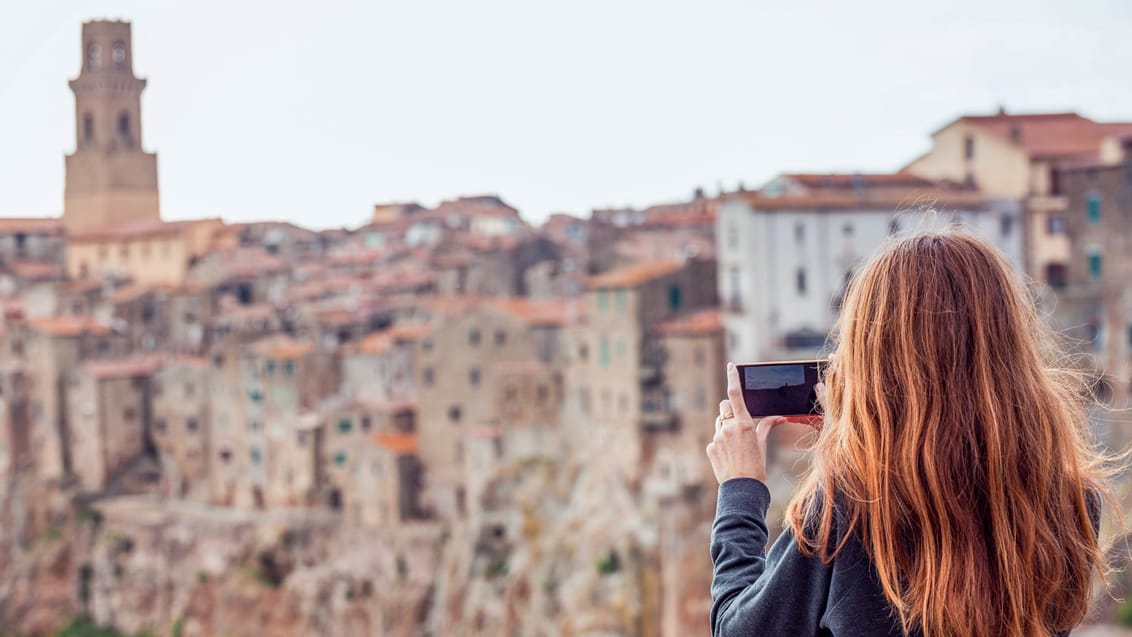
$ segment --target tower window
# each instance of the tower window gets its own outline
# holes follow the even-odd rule
[[[129,113],[123,112],[118,115],[118,133],[123,139],[128,141],[131,135],[130,130],[130,122]]]
[[[799,296],[806,295],[807,285],[806,270],[800,267],[796,272],[796,289]]]
[[[87,142],[93,141],[94,137],[94,119],[92,113],[84,113],[83,118],[83,139]]]
[[[87,55],[86,64],[88,70],[95,71],[99,69],[101,65],[101,46],[96,43],[88,43],[87,48]]]
[[[121,41],[117,41],[113,44],[112,51],[112,61],[116,69],[126,69],[126,50],[125,43]]]
[[[964,140],[964,156],[966,160],[970,160],[974,159],[975,151],[975,141],[973,136],[967,135]]]

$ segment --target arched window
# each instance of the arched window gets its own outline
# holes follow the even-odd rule
[[[92,142],[94,138],[94,119],[92,113],[84,113],[83,118],[83,125],[82,133],[84,141],[88,142]]]
[[[120,41],[115,41],[112,47],[112,61],[116,69],[126,69],[126,47],[124,42]]]
[[[124,141],[129,142],[131,137],[129,113],[122,111],[118,117],[118,131],[119,135]]]
[[[92,42],[87,44],[87,69],[94,71],[99,69],[101,65],[101,45]]]

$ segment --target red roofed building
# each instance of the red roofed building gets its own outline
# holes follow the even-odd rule
[[[987,196],[1015,198],[1024,201],[1026,269],[1031,276],[1056,288],[1064,284],[1070,255],[1069,241],[1065,233],[1066,202],[1060,178],[1059,165],[1084,161],[1118,162],[1123,152],[1119,139],[1132,133],[1132,122],[1097,122],[1076,113],[1011,114],[1002,109],[993,115],[964,115],[932,133],[932,148],[908,164],[903,171],[931,179],[945,179],[973,184]]]

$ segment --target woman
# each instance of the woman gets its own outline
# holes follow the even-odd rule
[[[1102,468],[1087,439],[1082,387],[1072,374],[1053,369],[1041,321],[1021,282],[1001,253],[987,242],[966,232],[951,229],[915,235],[892,243],[865,265],[850,285],[836,332],[836,351],[822,389],[826,409],[807,476],[787,510],[787,527],[766,557],[766,438],[782,418],[751,419],[744,405],[736,366],[728,364],[728,399],[721,402],[716,434],[707,451],[720,486],[711,549],[715,569],[711,623],[714,636],[875,635],[924,635],[928,637],[1025,637],[1066,633],[1086,616],[1092,575],[1103,567],[1097,536]]]

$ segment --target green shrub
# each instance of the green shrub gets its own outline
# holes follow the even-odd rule
[[[1117,610],[1117,619],[1119,623],[1124,626],[1132,627],[1132,597],[1124,600]]]
[[[608,555],[596,561],[595,565],[599,573],[604,576],[613,574],[618,572],[621,568],[619,555],[616,550],[611,549]]]

